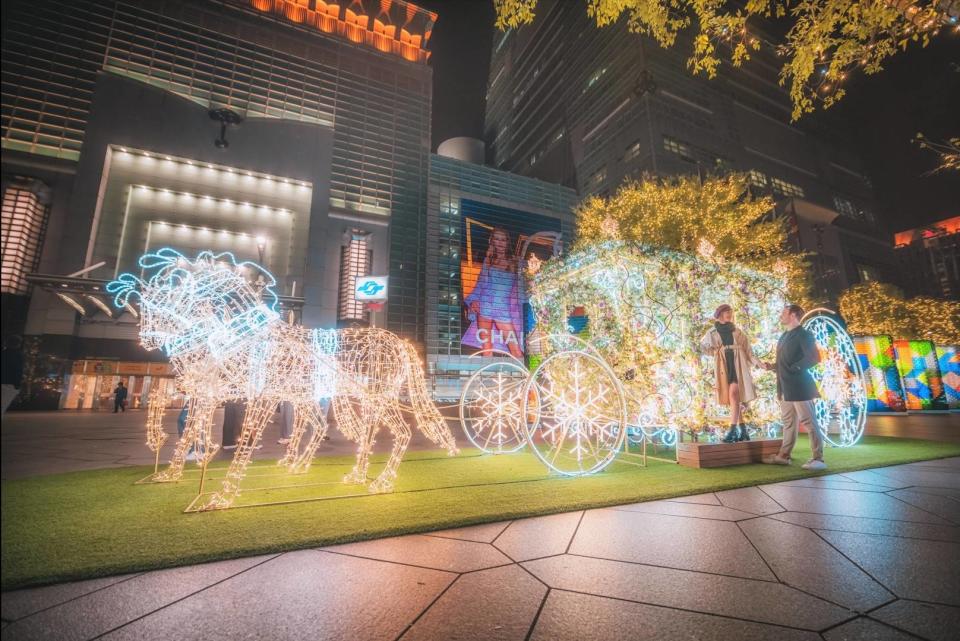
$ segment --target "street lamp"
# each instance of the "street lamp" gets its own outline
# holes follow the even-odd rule
[[[238,113],[226,108],[214,109],[209,110],[208,114],[211,119],[220,122],[220,131],[219,136],[214,142],[215,146],[220,149],[224,149],[228,147],[229,143],[226,139],[226,130],[229,125],[237,125],[241,123],[243,119]]]

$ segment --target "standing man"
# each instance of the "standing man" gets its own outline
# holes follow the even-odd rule
[[[122,379],[118,384],[114,391],[114,398],[115,404],[114,409],[114,413],[121,411],[125,412],[125,403],[127,396],[127,389],[124,385]]]
[[[4,415],[8,407],[18,396],[23,377],[23,367],[22,338],[17,335],[9,335],[6,340],[2,353],[2,362],[0,366],[2,370],[2,380],[0,380],[0,389],[2,389],[2,408],[0,408],[0,416]]]
[[[809,435],[812,458],[801,467],[808,470],[823,470],[827,467],[823,460],[823,449],[824,443],[815,418],[815,399],[819,398],[819,393],[815,382],[808,370],[821,361],[814,336],[800,325],[805,311],[799,305],[791,304],[782,309],[780,320],[786,329],[778,341],[775,364],[766,364],[767,370],[776,370],[777,384],[777,395],[780,402],[783,427],[783,444],[778,454],[765,460],[767,464],[791,465],[791,452],[795,445],[801,424],[805,426]]]

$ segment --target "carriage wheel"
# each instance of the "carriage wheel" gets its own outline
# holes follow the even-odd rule
[[[526,443],[524,422],[522,418],[523,404],[522,399],[529,375],[526,369],[514,361],[505,361],[489,364],[479,369],[470,377],[462,392],[459,408],[461,425],[468,439],[478,448],[487,453],[495,454],[512,453],[522,448]]]
[[[526,417],[527,439],[535,455],[552,470],[564,475],[577,476],[596,472],[609,465],[623,447],[627,423],[625,397],[615,374],[605,362],[596,355],[581,351],[561,351],[547,357],[531,375],[524,392],[522,416]],[[537,408],[531,405],[538,400]]]
[[[815,400],[817,423],[826,442],[838,447],[847,447],[856,444],[862,436],[866,422],[867,404],[863,373],[853,341],[843,327],[827,314],[818,313],[803,320],[803,327],[814,335],[820,354],[821,362],[809,370],[817,384],[821,397]]]

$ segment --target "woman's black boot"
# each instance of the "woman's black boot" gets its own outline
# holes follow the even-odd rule
[[[738,442],[738,425],[732,425],[728,431],[722,439],[723,442],[728,443]]]
[[[738,441],[750,441],[750,439],[747,426],[741,422],[738,426]]]

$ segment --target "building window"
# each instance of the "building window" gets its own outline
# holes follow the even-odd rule
[[[859,277],[859,282],[864,283],[873,282],[882,280],[881,274],[877,268],[871,265],[857,263],[857,269]]]
[[[596,84],[603,76],[607,72],[607,68],[603,68],[593,73],[588,80],[584,89],[582,93],[584,93]]]
[[[836,211],[842,215],[854,218],[858,218],[859,216],[857,209],[851,201],[844,198],[834,197],[834,203]]]
[[[369,242],[369,233],[354,229],[347,232],[347,243],[342,248],[341,259],[338,316],[338,320],[347,321],[353,320],[362,321],[367,321],[367,314],[364,303],[355,299],[354,291],[357,278],[368,275],[372,267],[372,251],[368,250]]]
[[[770,180],[771,186],[774,192],[783,196],[798,197],[803,197],[805,193],[802,187],[778,178],[771,178]]]
[[[0,272],[0,292],[13,294],[26,295],[30,293],[30,286],[26,279],[27,274],[35,271],[38,265],[49,212],[49,208],[39,194],[45,194],[47,189],[41,181],[22,179],[18,179],[15,183],[5,189],[2,204],[2,268]]]
[[[671,153],[673,153],[683,158],[691,158],[690,147],[685,143],[676,139],[667,136],[663,136],[663,145],[665,150]]]
[[[590,176],[587,183],[588,188],[593,188],[598,186],[602,184],[606,179],[606,168],[602,168]]]
[[[763,188],[767,187],[768,183],[768,179],[766,175],[760,171],[754,170],[750,170],[749,175],[749,181],[751,185],[758,187]]]
[[[641,145],[639,141],[635,141],[625,150],[624,157],[624,162],[628,162],[636,158],[640,155]]]
[[[732,169],[732,163],[729,159],[722,157],[714,157],[714,169],[717,173],[724,174],[729,173]]]

